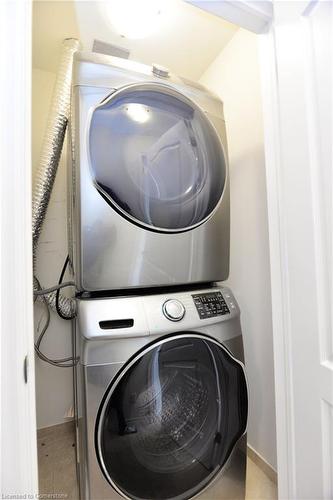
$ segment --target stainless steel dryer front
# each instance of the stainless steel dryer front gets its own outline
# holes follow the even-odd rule
[[[81,500],[112,500],[124,498],[135,500],[185,500],[196,497],[202,500],[245,499],[246,459],[246,437],[248,398],[243,361],[243,348],[238,306],[230,290],[218,287],[208,289],[146,296],[79,300],[76,323],[77,355],[81,358],[77,367],[76,417]]]
[[[163,72],[154,72],[151,67],[112,57],[77,53],[74,65],[69,179],[70,195],[70,252],[78,290],[90,292],[118,289],[206,282],[226,279],[229,271],[229,185],[225,126],[222,102],[201,86]]]

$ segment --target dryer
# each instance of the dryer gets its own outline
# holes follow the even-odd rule
[[[246,457],[246,437],[248,398],[238,306],[230,290],[226,288],[213,287],[205,289],[153,295],[98,299],[79,300],[76,327],[76,347],[80,360],[76,368],[76,408],[77,444],[81,500],[118,499],[183,500],[196,497],[202,500],[245,499]]]
[[[108,290],[208,282],[227,279],[229,270],[229,183],[226,136],[222,102],[200,85],[175,76],[158,67],[150,67],[122,59],[96,54],[77,53],[74,62],[72,103],[71,107],[69,163],[69,225],[70,255],[79,292],[102,292]]]

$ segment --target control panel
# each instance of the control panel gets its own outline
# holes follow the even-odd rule
[[[192,295],[193,300],[199,315],[200,319],[204,319],[209,318],[220,315],[224,315],[230,313],[230,311],[220,291],[216,291],[218,292],[214,292],[199,294]]]

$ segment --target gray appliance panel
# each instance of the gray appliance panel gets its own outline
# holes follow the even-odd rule
[[[78,300],[78,317],[76,321],[77,328],[80,333],[79,338],[80,342],[78,346],[81,364],[88,365],[110,363],[123,363],[140,349],[161,336],[172,334],[178,332],[196,331],[211,336],[223,344],[240,335],[241,330],[240,319],[240,312],[236,301],[230,289],[226,287],[215,286],[197,291],[178,292],[152,295],[97,299]],[[221,293],[229,310],[228,314],[218,315],[201,319],[193,297],[198,294],[211,294],[212,292]],[[184,316],[180,321],[174,322],[167,319],[163,312],[163,305],[168,300],[175,300],[181,302],[186,310]],[[131,320],[133,325],[114,329],[101,328],[100,322]]]
[[[121,86],[140,80],[136,75],[141,74],[141,81],[155,81],[150,75],[134,72],[128,75],[126,70],[117,70],[112,66],[94,64],[86,61],[83,66],[87,74],[86,63],[91,71],[96,70],[96,79],[87,86],[84,79],[76,77],[80,85],[75,85],[73,90],[69,171],[69,196],[71,203],[69,210],[69,230],[70,254],[78,290],[83,291],[98,291],[127,288],[149,287],[187,283],[209,282],[227,279],[229,272],[229,234],[230,230],[229,201],[229,177],[227,168],[225,185],[222,199],[210,218],[202,224],[189,231],[177,233],[159,233],[138,226],[123,217],[103,199],[94,184],[89,163],[88,138],[88,123],[93,109],[104,99]],[[204,111],[217,132],[225,152],[227,163],[227,146],[222,103],[217,107],[217,99],[205,91],[167,81],[165,85],[173,86],[189,97]],[[77,63],[74,73],[79,73],[82,61]],[[108,75],[108,87],[103,86],[106,82],[106,75]]]
[[[161,83],[162,82],[169,84],[195,101],[205,110],[209,113],[223,116],[223,104],[219,97],[200,84],[170,73],[167,79],[153,74],[153,67],[148,65],[121,58],[88,52],[81,52],[77,51],[74,56],[73,79],[73,86],[80,86],[102,88],[110,88],[110,75],[112,75],[112,89],[118,89],[129,84],[148,81]]]

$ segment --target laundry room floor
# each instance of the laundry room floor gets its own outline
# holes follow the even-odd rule
[[[74,426],[72,422],[38,430],[38,455],[39,477],[39,493],[42,495],[55,495],[59,498],[71,500],[78,500],[78,490],[76,482],[75,451],[75,441]],[[247,479],[246,490],[246,500],[273,500],[277,499],[277,486],[270,478],[252,459],[248,457]]]

